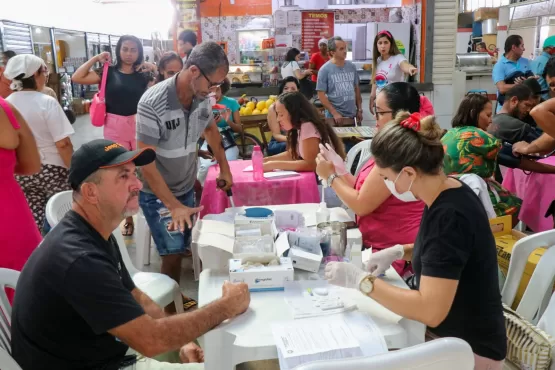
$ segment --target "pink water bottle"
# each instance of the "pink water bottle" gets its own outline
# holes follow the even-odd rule
[[[252,154],[253,176],[254,181],[261,181],[264,179],[263,172],[264,174],[263,167],[263,154],[261,150],[260,146],[256,145],[258,146],[254,146]]]

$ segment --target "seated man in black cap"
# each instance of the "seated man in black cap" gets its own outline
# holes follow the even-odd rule
[[[528,117],[531,110],[534,106],[538,104],[538,98],[526,84],[522,83],[513,87],[505,94],[506,98],[502,108],[492,119],[492,123],[488,128],[488,132],[503,142],[512,144],[521,141],[531,142],[537,138],[539,134],[532,126],[524,121]]]
[[[136,167],[151,163],[156,158],[153,150],[130,151],[113,142],[101,139],[84,144],[72,157],[69,178],[73,191],[73,206],[30,257],[19,277],[13,307],[11,335],[12,355],[23,370],[118,369],[202,369],[204,364],[165,364],[146,358],[173,351],[194,340],[222,322],[243,313],[249,307],[250,299],[247,284],[224,283],[222,298],[193,312],[166,317],[165,311],[135,286],[125,266],[112,232],[123,219],[139,212],[138,195],[142,185],[136,176]],[[182,353],[202,355],[202,350],[190,343],[183,348]],[[186,356],[185,361],[191,362],[195,356]],[[137,356],[129,347],[142,354]]]

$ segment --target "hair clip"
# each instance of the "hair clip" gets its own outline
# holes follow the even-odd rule
[[[378,32],[378,36],[384,34],[390,37],[390,38],[394,38],[393,37],[390,32],[386,30],[381,30],[383,31]]]
[[[420,113],[416,112],[417,113],[411,113],[409,117],[404,120],[399,123],[402,127],[416,131],[419,131],[421,127],[421,117]]]

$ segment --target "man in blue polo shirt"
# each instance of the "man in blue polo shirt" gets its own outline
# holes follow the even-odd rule
[[[517,78],[514,83],[506,83],[505,80],[516,72],[519,71],[523,73],[531,72],[530,61],[522,56],[525,50],[522,37],[518,35],[512,35],[506,38],[504,49],[505,53],[499,58],[498,62],[494,66],[492,75],[494,84],[496,85],[498,90],[497,97],[503,95],[515,85],[521,82],[524,79]],[[502,105],[498,103],[497,112],[501,111]]]
[[[550,58],[555,54],[555,36],[550,36],[544,41],[543,46],[543,51],[541,55],[534,59],[531,63],[531,67],[534,74],[540,76],[538,80],[540,84],[542,92],[542,99],[546,100],[550,98],[549,89],[548,84],[543,76],[544,74],[545,67]]]

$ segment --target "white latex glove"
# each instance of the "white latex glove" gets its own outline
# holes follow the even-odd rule
[[[340,177],[349,173],[347,169],[344,161],[335,151],[329,144],[324,145],[319,143],[320,153],[323,155],[327,161],[331,161],[334,165],[336,174]]]
[[[341,262],[331,262],[326,265],[325,270],[325,277],[327,281],[331,284],[347,288],[354,289],[359,289],[359,285],[363,278],[369,275],[368,272],[364,271],[355,265],[351,263]]]
[[[385,273],[389,268],[394,261],[402,259],[404,255],[404,247],[399,244],[392,247],[384,249],[375,253],[372,253],[371,257],[366,266],[366,270],[375,276],[379,276]]]

